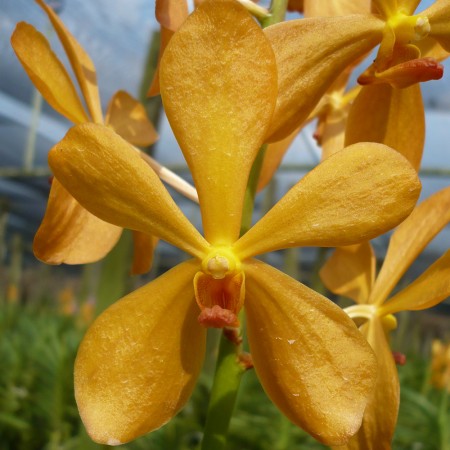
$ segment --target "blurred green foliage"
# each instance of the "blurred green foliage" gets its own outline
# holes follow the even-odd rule
[[[72,372],[77,347],[85,331],[86,327],[76,315],[64,315],[48,299],[37,304],[23,306],[17,303],[10,304],[2,303],[0,311],[0,450],[85,450],[107,448],[93,443],[88,438],[80,421],[74,399]],[[407,365],[399,367],[402,390],[402,400],[398,427],[393,448],[397,450],[450,450],[447,433],[450,426],[450,411],[446,393],[433,389],[429,383],[429,362],[422,357],[408,355]],[[244,376],[239,395],[237,409],[231,423],[229,449],[240,450],[275,450],[320,449],[325,448],[283,417],[266,397],[252,369]],[[217,335],[212,331],[204,372],[189,403],[177,417],[159,430],[119,448],[129,450],[195,450],[201,438],[201,431],[204,424],[216,348]]]

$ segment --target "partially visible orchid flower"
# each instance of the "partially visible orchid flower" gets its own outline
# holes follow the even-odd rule
[[[429,267],[422,275],[404,289],[388,298],[392,291],[406,271],[425,247],[450,221],[450,188],[446,188],[433,195],[417,206],[409,217],[396,229],[391,238],[386,257],[378,275],[375,279],[375,259],[373,251],[368,242],[348,247],[338,248],[322,269],[320,275],[326,286],[333,292],[353,299],[358,304],[345,309],[350,317],[365,322],[361,327],[362,332],[376,353],[378,361],[378,375],[376,388],[366,409],[361,430],[343,447],[336,447],[343,450],[389,449],[396,424],[399,404],[399,384],[396,366],[389,344],[389,332],[397,326],[394,314],[401,311],[426,309],[436,305],[450,295],[450,250]]]
[[[102,114],[94,64],[88,55],[68,30],[54,11],[41,0],[35,0],[47,14],[65,50],[79,85],[83,98],[80,98],[74,85],[63,65],[51,49],[47,39],[31,25],[24,22],[18,24],[11,38],[12,45],[19,59],[31,80],[43,96],[54,109],[75,124],[90,122],[102,124],[113,129],[130,143],[141,146],[146,146],[155,142],[158,136],[148,119],[144,108],[139,102],[123,91],[118,91],[110,101],[105,120]],[[49,264],[81,264],[95,261],[105,256],[116,243],[121,234],[122,229],[101,220],[84,209],[63,187],[57,178],[53,178],[46,213],[34,240],[33,249],[36,257]],[[133,264],[133,273],[139,273],[147,271],[150,265],[156,240],[150,236],[139,238],[139,246],[135,245],[135,256]],[[83,99],[87,108],[83,108]]]
[[[323,150],[323,159],[344,147],[345,128],[346,120],[350,103],[356,95],[358,88],[354,88],[351,92],[345,94],[345,89],[352,71],[354,64],[345,68],[339,77],[333,82],[314,109],[299,127],[282,140],[268,144],[265,154],[258,185],[258,191],[264,188],[272,178],[279,166],[285,154],[298,134],[309,121],[319,118],[318,127],[315,137],[319,140]],[[370,10],[370,1],[366,0],[339,0],[331,2],[319,2],[315,0],[307,0],[295,3],[289,2],[291,9],[304,11],[305,18],[342,16],[353,14],[368,14]]]
[[[445,390],[450,394],[450,343],[445,344],[441,340],[435,339],[432,343],[431,353],[430,382],[436,389]]]
[[[401,222],[411,212],[420,192],[420,183],[414,170],[400,154],[380,144],[357,144],[327,159],[292,188],[267,214],[246,233],[239,238],[245,191],[253,162],[267,134],[278,97],[276,58],[266,35],[237,1],[204,1],[171,38],[160,64],[160,85],[165,111],[194,179],[198,193],[204,232],[204,238],[182,213],[160,181],[124,139],[106,127],[90,123],[75,126],[50,152],[49,163],[57,178],[84,207],[107,222],[157,236],[189,253],[192,257],[110,307],[90,327],[80,347],[75,366],[75,390],[79,410],[89,434],[95,441],[115,446],[162,426],[180,410],[189,398],[203,362],[205,347],[205,327],[237,327],[239,310],[245,307],[249,343],[255,369],[268,396],[290,420],[326,444],[344,444],[358,429],[376,374],[372,351],[349,317],[330,301],[276,269],[253,258],[257,255],[286,247],[348,245],[375,237]]]
[[[380,43],[376,60],[378,71],[388,69],[397,57],[397,49],[407,47],[419,48],[418,41],[437,42],[445,51],[450,51],[450,0],[437,0],[433,5],[417,15],[412,14],[420,1],[414,0],[406,0],[399,2],[395,0],[377,0],[372,3],[376,10],[374,14],[333,17],[320,17],[288,21],[269,27],[265,30],[276,54],[279,71],[279,95],[273,121],[268,133],[267,142],[276,142],[287,136],[303,123],[323,95],[343,70]],[[420,71],[428,73],[429,79],[433,79],[439,71],[436,64],[429,69],[424,62]],[[284,61],[297,59],[297,66],[286,70]],[[305,77],[300,74],[311,75]]]

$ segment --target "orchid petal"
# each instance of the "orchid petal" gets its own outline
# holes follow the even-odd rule
[[[303,123],[320,99],[340,73],[357,59],[368,52],[381,41],[384,23],[371,15],[355,15],[351,16],[302,19],[283,22],[269,27],[264,30],[275,52],[278,70],[278,95],[276,107],[266,141],[272,142],[281,140]]]
[[[235,241],[239,235],[244,195],[251,166],[263,141],[274,107],[277,91],[275,59],[270,45],[259,27],[245,9],[236,2],[228,1],[203,2],[173,37],[164,53],[160,69],[161,94],[167,116],[192,173],[199,196],[206,239],[213,245],[226,245]]]
[[[93,121],[99,123],[103,123],[101,105],[97,83],[95,66],[89,56],[69,31],[55,12],[42,0],[35,0],[47,14],[64,48],[85,100]],[[41,61],[42,66],[45,67],[45,64]]]
[[[160,47],[157,67],[150,87],[147,94],[149,96],[154,96],[160,93],[159,78],[159,70],[161,58],[169,41],[173,35],[181,26],[187,18],[189,13],[186,0],[156,0],[155,9],[155,16],[161,26],[160,33]]]
[[[385,232],[397,225],[410,214],[418,198],[420,191],[420,182],[415,171],[400,154],[382,144],[362,143],[348,147],[326,159],[295,185],[268,213],[237,241],[234,247],[236,252],[242,260],[255,255],[278,249],[299,246],[317,246],[334,247],[350,245],[370,239]]]
[[[266,149],[257,187],[257,192],[261,191],[272,179],[280,164],[285,154],[288,150],[300,131],[300,129],[297,129],[284,139],[280,141],[269,144]]]
[[[328,1],[305,0],[304,5],[304,17],[323,17],[330,16],[334,17],[339,16],[343,16],[353,14],[359,14],[370,13],[371,0],[350,0]]]
[[[154,73],[152,81],[149,88],[147,92],[147,97],[155,96],[160,94],[160,90],[159,73],[162,55],[164,54],[165,49],[167,46],[174,33],[174,31],[168,29],[161,26],[160,35],[160,46],[157,66]]]
[[[322,442],[328,444],[342,444],[358,430],[369,394],[375,382],[376,372],[376,362],[370,347],[349,317],[335,304],[283,273],[263,263],[253,260],[245,266],[246,277],[246,303],[248,339],[256,372],[268,396],[289,419]]]
[[[383,303],[403,275],[413,262],[426,246],[450,221],[450,186],[431,196],[416,207],[410,216],[396,229],[391,238],[386,256],[384,262],[371,293],[370,303],[379,305]]]
[[[205,330],[196,322],[199,311],[195,302],[192,280],[199,266],[191,260],[177,266],[157,279],[123,298],[100,315],[88,330],[80,346],[75,363],[75,395],[79,411],[88,433],[95,442],[111,445],[119,445],[160,427],[173,417],[184,405],[190,396],[202,366],[205,350]]]
[[[88,210],[105,221],[127,228],[158,236],[193,255],[201,258],[208,247],[207,243],[179,209],[156,174],[144,161],[136,150],[108,127],[91,123],[87,123],[72,128],[60,142],[53,147],[49,154],[49,164],[61,184]]]
[[[393,297],[386,303],[379,308],[379,314],[385,315],[394,313],[405,310],[421,310],[433,307],[450,296],[450,249],[425,271],[422,275]]]
[[[432,5],[421,13],[421,16],[425,16],[428,18],[431,29],[429,36],[436,39],[444,49],[450,52],[450,3],[446,0],[436,0]]]
[[[188,17],[188,6],[186,0],[156,0],[155,5],[155,16],[157,20],[161,26],[172,31],[177,31]]]
[[[398,7],[397,5],[398,10],[407,15],[412,15],[418,6],[420,4],[421,0],[397,0]]]
[[[320,278],[328,289],[335,294],[345,296],[360,304],[366,303],[375,278],[376,259],[371,245],[367,241],[360,244],[344,247],[337,248],[329,259],[320,271]]]
[[[328,113],[326,113],[322,123],[323,130],[321,136],[322,158],[323,159],[327,158],[338,151],[342,150],[344,147],[345,133],[348,114],[350,108],[347,104],[345,107],[338,109],[334,109]]]
[[[152,124],[149,120],[144,106],[125,91],[118,91],[112,98],[109,105],[105,120],[106,124],[111,127],[114,131],[131,144],[144,147],[152,144],[158,139],[158,135]]]
[[[102,221],[82,207],[62,186],[55,177],[52,182],[47,208],[44,218],[34,238],[33,249],[35,256],[48,264],[83,264],[92,262],[102,259],[116,244],[122,232],[121,228]]]
[[[153,261],[154,251],[159,240],[154,236],[144,233],[137,231],[133,231],[133,263],[131,273],[135,275],[142,274],[147,272],[151,269]]]
[[[397,420],[400,398],[400,389],[396,365],[388,342],[380,320],[376,318],[363,326],[361,330],[375,352],[378,362],[377,379],[376,384],[365,411],[362,426],[356,435],[352,437],[346,445],[337,447],[333,447],[333,450],[367,450],[390,449],[392,438],[394,433]]]
[[[380,14],[383,19],[387,19],[392,16],[396,14],[397,10],[397,0],[372,0],[372,7]]]
[[[51,48],[46,38],[32,26],[24,22],[19,22],[11,38],[11,44],[17,56],[32,82],[49,104],[59,113],[74,123],[80,123],[90,121],[82,105],[75,88],[66,70]]]
[[[387,84],[364,86],[351,106],[347,122],[345,144],[349,145],[359,142],[378,142],[390,146],[404,156],[417,171],[420,167],[425,139],[425,116],[421,93],[419,85],[414,85],[404,89],[396,89]]]

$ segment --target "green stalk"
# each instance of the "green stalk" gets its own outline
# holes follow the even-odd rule
[[[211,394],[210,401],[208,408],[203,441],[202,439],[201,450],[222,450],[226,448],[226,438],[230,420],[233,412],[242,375],[246,371],[245,366],[239,363],[238,354],[239,346],[229,340],[223,333],[221,337],[218,357]]]
[[[226,448],[229,424],[233,413],[242,376],[248,367],[240,361],[241,346],[238,334],[231,330],[224,329],[221,338],[216,366],[208,409],[203,439],[201,445],[201,450],[222,450]],[[267,145],[263,145],[255,159],[249,178],[245,195],[241,225],[241,236],[251,227],[251,222],[257,186]],[[262,28],[284,20],[288,0],[273,0],[271,7],[271,16],[261,22]],[[244,319],[241,313],[240,318]]]

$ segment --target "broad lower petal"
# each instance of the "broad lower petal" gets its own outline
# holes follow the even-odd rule
[[[415,171],[402,155],[382,144],[362,143],[350,146],[326,159],[301,180],[258,222],[235,243],[235,251],[241,259],[277,249],[300,246],[315,246],[336,247],[350,245],[374,238],[397,225],[411,213],[420,193],[420,182]]]
[[[152,144],[158,139],[158,135],[152,124],[148,118],[144,106],[125,91],[118,91],[113,96],[109,104],[105,120],[105,123],[124,139],[131,144],[144,147]]]
[[[74,123],[80,123],[90,121],[82,105],[75,88],[66,70],[56,55],[51,49],[49,44],[46,38],[32,26],[24,22],[19,22],[11,38],[11,44],[19,60],[33,83],[48,103],[59,113]]]
[[[61,184],[87,209],[101,219],[122,227],[155,235],[192,254],[201,258],[209,245],[183,214],[171,197],[156,174],[144,161],[136,150],[108,127],[91,123],[87,123],[72,128],[60,142],[53,147],[49,154],[49,164]]]
[[[390,314],[405,310],[421,310],[431,308],[444,300],[450,296],[450,249],[433,264],[418,278],[380,307],[380,314]]]
[[[272,45],[276,57],[278,72],[278,95],[276,109],[265,141],[272,142],[281,140],[302,124],[327,90],[343,70],[369,51],[381,41],[384,23],[371,15],[355,15],[344,17],[312,18],[287,21],[268,27],[264,31]]]
[[[342,295],[352,299],[359,304],[367,303],[369,296],[375,277],[376,259],[371,245],[367,241],[360,244],[356,244],[351,246],[337,248],[320,271],[320,278],[328,289],[332,292],[338,295]]]
[[[253,260],[245,265],[246,279],[246,298],[245,303],[249,344],[256,372],[268,396],[289,419],[325,444],[342,444],[359,429],[369,394],[374,386],[376,375],[376,362],[369,345],[348,316],[332,302],[281,272],[263,263]]]
[[[203,2],[172,38],[164,53],[160,69],[161,94],[167,116],[192,173],[199,196],[206,239],[214,245],[226,245],[235,241],[239,235],[244,194],[251,166],[263,141],[274,108],[277,92],[275,59],[270,44],[257,24],[245,9],[236,2],[226,1]]]
[[[378,84],[363,87],[351,106],[347,122],[345,141],[346,146],[359,142],[378,142],[389,146],[403,155],[418,172],[423,152],[425,137],[425,116],[420,87],[418,84],[402,89],[396,89],[387,84]]]
[[[89,56],[70,32],[55,12],[42,0],[35,0],[47,14],[63,46],[71,65],[79,85],[92,119],[96,123],[103,123],[100,98],[97,83],[95,66]]]
[[[139,274],[143,274],[147,272],[151,269],[153,261],[154,253],[157,244],[159,239],[154,236],[144,233],[137,231],[133,231],[133,263],[131,273],[135,275]]]
[[[199,311],[195,302],[192,279],[199,266],[192,260],[179,265],[150,283],[123,298],[100,315],[88,330],[80,346],[75,363],[75,395],[80,414],[89,435],[96,442],[111,445],[117,445],[127,442],[162,426],[182,408],[189,398],[202,366],[205,349],[205,330],[196,322]]]
[[[450,221],[450,186],[431,196],[418,205],[411,214],[395,231],[391,237],[387,253],[371,294],[370,303],[381,305],[387,298],[403,275],[417,257],[428,244]]]
[[[47,264],[81,264],[90,263],[102,259],[116,244],[122,232],[121,228],[101,220],[82,207],[63,187],[55,177],[52,183],[45,216],[35,236],[33,244],[33,251],[36,257]]]
[[[391,443],[396,425],[400,399],[400,387],[396,365],[387,339],[381,323],[379,319],[374,319],[363,326],[361,330],[375,352],[378,361],[377,380],[375,388],[365,411],[362,426],[356,435],[351,438],[349,442],[345,446],[333,447],[333,450],[384,450],[391,449]]]

